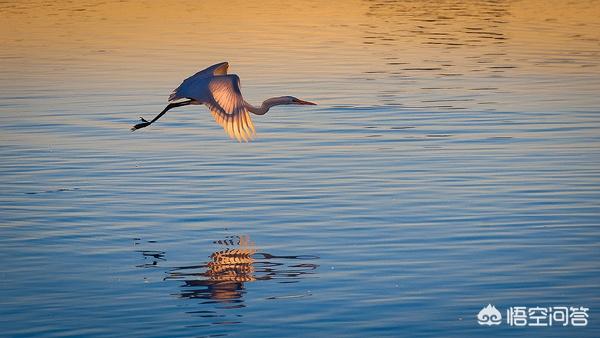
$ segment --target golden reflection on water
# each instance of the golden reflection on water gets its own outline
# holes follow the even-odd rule
[[[0,88],[9,108],[25,101],[28,112],[9,110],[18,125],[52,124],[90,127],[101,126],[119,133],[137,120],[138,116],[160,110],[170,91],[189,75],[211,64],[229,60],[231,72],[240,75],[244,97],[248,102],[259,103],[268,97],[286,95],[311,98],[327,113],[302,122],[303,126],[319,128],[326,123],[330,108],[401,107],[402,111],[539,112],[590,111],[598,106],[597,92],[600,85],[600,2],[596,1],[436,1],[290,1],[232,2],[212,1],[192,2],[131,0],[119,2],[13,1],[0,3],[0,61]],[[70,140],[47,133],[26,134],[9,132],[0,134],[0,139],[20,144],[82,144],[81,139]],[[48,103],[52,98],[72,111],[47,112],[49,106],[58,111],[58,102]],[[126,138],[119,146],[127,147],[132,143]],[[188,132],[198,132],[195,124]],[[98,144],[98,140],[90,140],[91,146]],[[172,131],[181,135],[182,128]]]
[[[560,1],[337,1],[263,1],[259,3],[210,1],[180,3],[176,1],[131,1],[122,2],[70,1],[3,2],[0,6],[0,42],[4,48],[2,54],[11,66],[25,67],[52,58],[74,62],[104,61],[107,53],[115,57],[139,57],[139,62],[156,63],[156,58],[170,56],[172,60],[194,56],[196,68],[216,60],[241,61],[249,64],[276,50],[278,57],[273,63],[287,62],[308,72],[316,66],[327,67],[332,62],[297,62],[304,58],[298,51],[316,53],[315,59],[344,58],[351,66],[361,64],[355,58],[366,59],[389,49],[378,47],[394,45],[403,49],[398,58],[413,65],[428,57],[426,53],[450,49],[461,50],[461,55],[469,55],[470,47],[508,43],[519,51],[536,50],[579,49],[590,42],[597,48],[600,35],[597,23],[600,7],[597,1],[564,2]],[[451,51],[445,55],[450,58],[458,53]],[[560,71],[560,67],[548,71]]]

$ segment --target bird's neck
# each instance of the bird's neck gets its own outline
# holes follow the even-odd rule
[[[246,106],[249,111],[257,115],[263,115],[267,113],[271,107],[283,104],[285,104],[283,99],[276,97],[278,98],[270,98],[266,100],[262,103],[260,107],[257,107],[252,105],[246,102]]]
[[[246,106],[248,110],[254,114],[258,115],[262,115],[266,114],[271,107],[272,106],[266,106],[264,103],[259,107],[254,106],[248,103],[247,102]]]

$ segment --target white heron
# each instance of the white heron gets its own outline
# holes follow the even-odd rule
[[[290,96],[273,97],[264,101],[260,107],[256,107],[248,103],[243,99],[240,89],[240,78],[234,74],[227,74],[229,65],[226,61],[209,67],[184,80],[173,92],[169,97],[169,104],[150,122],[141,117],[142,123],[137,124],[130,129],[133,131],[146,127],[153,123],[161,117],[169,110],[173,108],[193,104],[197,105],[203,104],[208,107],[217,123],[222,126],[229,136],[241,142],[251,140],[255,135],[255,130],[249,112],[258,115],[265,115],[271,107],[279,105],[314,105],[316,104]],[[177,101],[182,99],[186,101]]]

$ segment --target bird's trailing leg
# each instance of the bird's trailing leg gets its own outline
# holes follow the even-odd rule
[[[169,110],[173,108],[187,105],[191,104],[194,100],[188,100],[186,101],[178,102],[169,104],[164,108],[162,112],[158,114],[155,118],[150,121],[145,120],[143,117],[140,117],[142,123],[137,124],[131,128],[131,132],[148,126],[156,121],[161,117]]]

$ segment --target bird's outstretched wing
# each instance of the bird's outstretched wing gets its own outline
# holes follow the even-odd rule
[[[255,135],[255,130],[244,100],[241,93],[239,77],[233,74],[229,75],[216,76],[208,80],[208,88],[211,97],[207,100],[203,101],[209,108],[216,122],[221,125],[231,138],[235,138],[239,141],[247,141],[252,139]]]
[[[173,101],[185,98],[189,96],[191,90],[196,87],[206,79],[206,78],[215,76],[226,75],[229,65],[227,62],[222,62],[211,66],[198,72],[184,80],[170,95],[168,100]]]

